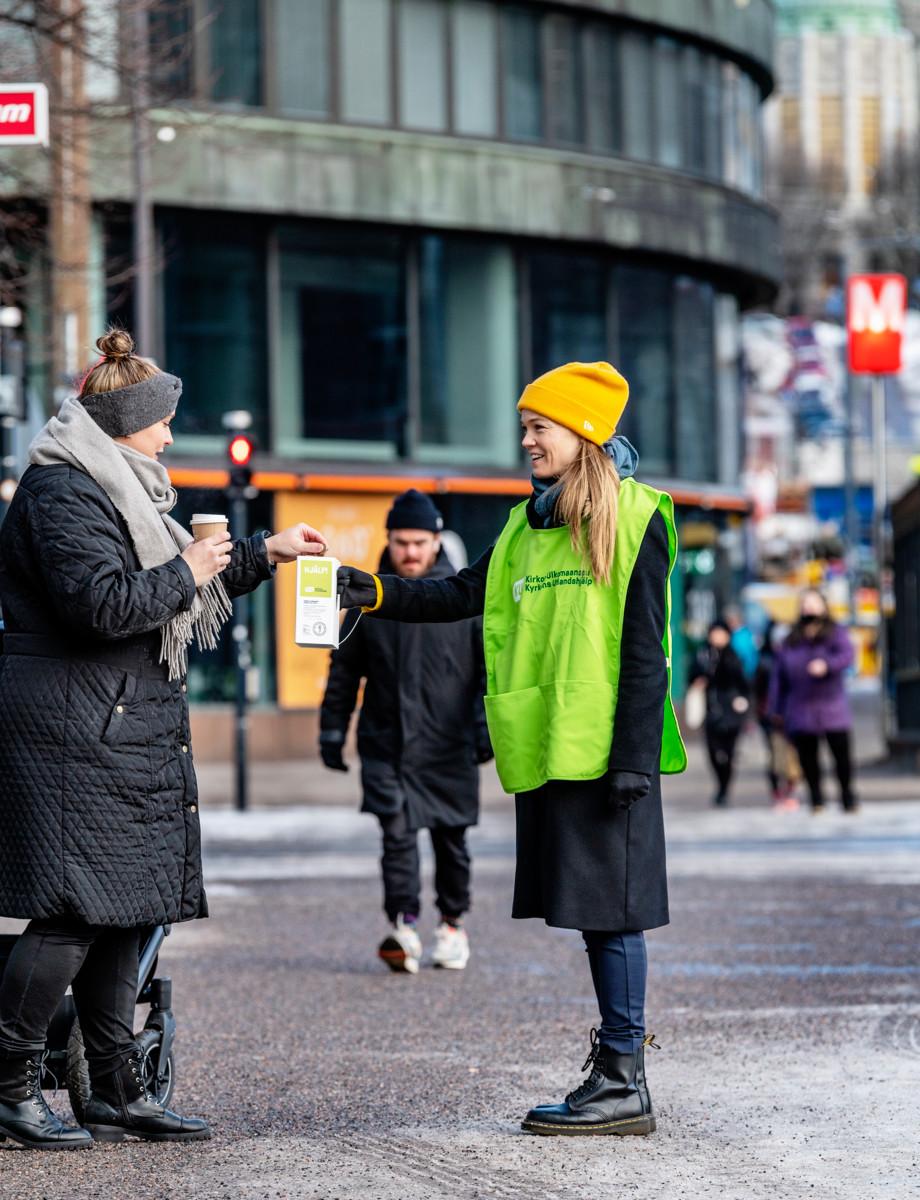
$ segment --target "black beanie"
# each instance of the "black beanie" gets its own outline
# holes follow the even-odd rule
[[[443,519],[432,501],[425,495],[416,489],[410,489],[395,498],[386,521],[386,530],[401,530],[405,529],[422,530],[438,533],[443,529]]]

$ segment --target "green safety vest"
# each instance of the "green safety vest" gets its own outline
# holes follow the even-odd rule
[[[515,507],[493,550],[488,571],[484,611],[484,644],[487,674],[486,713],[499,776],[506,793],[518,793],[538,788],[548,780],[591,780],[608,771],[618,697],[621,640],[628,584],[650,519],[659,510],[667,525],[671,571],[676,561],[677,537],[671,496],[627,478],[620,486],[616,538],[610,585],[596,585],[581,555],[572,549],[569,527],[534,529],[528,524],[525,502]],[[687,760],[671,698],[670,584],[668,580],[663,645],[669,676],[659,768],[666,774],[685,770]]]

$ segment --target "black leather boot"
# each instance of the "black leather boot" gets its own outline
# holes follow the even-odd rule
[[[128,1136],[154,1141],[188,1141],[209,1139],[212,1131],[203,1119],[183,1117],[167,1109],[148,1094],[144,1078],[142,1058],[139,1050],[120,1068],[93,1082],[93,1090],[85,1111],[85,1125],[96,1141],[119,1142]]]
[[[44,1150],[65,1150],[86,1148],[92,1145],[92,1137],[86,1129],[65,1125],[49,1107],[40,1088],[41,1054],[26,1057],[0,1058],[0,1139],[7,1137],[25,1147]]]
[[[645,1045],[655,1045],[652,1035],[647,1037],[637,1052],[621,1053],[597,1043],[597,1030],[591,1030],[591,1050],[583,1068],[590,1071],[589,1078],[567,1096],[561,1104],[538,1106],[530,1111],[522,1124],[522,1130],[539,1135],[646,1135],[655,1131],[656,1123],[646,1082],[644,1062]]]

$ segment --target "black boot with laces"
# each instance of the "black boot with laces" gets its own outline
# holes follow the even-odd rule
[[[129,1136],[154,1141],[180,1141],[203,1140],[210,1138],[211,1132],[207,1122],[201,1119],[183,1117],[171,1111],[150,1096],[146,1086],[142,1058],[139,1050],[121,1067],[93,1082],[93,1090],[85,1112],[85,1123],[93,1138],[99,1141],[118,1142]]]
[[[590,1072],[589,1077],[560,1104],[538,1106],[530,1111],[522,1124],[522,1130],[539,1135],[646,1135],[654,1132],[656,1125],[645,1077],[644,1050],[646,1045],[656,1046],[652,1036],[646,1037],[641,1047],[633,1053],[621,1053],[597,1042],[597,1030],[592,1028],[590,1053],[582,1069]]]
[[[28,1057],[0,1058],[0,1141],[4,1137],[11,1139],[25,1147],[44,1150],[65,1150],[86,1148],[92,1145],[92,1138],[86,1129],[68,1126],[58,1118],[45,1101],[40,1085],[42,1055],[36,1054]]]

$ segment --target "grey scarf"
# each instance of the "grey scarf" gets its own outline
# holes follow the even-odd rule
[[[613,463],[618,475],[621,480],[635,475],[639,460],[638,453],[626,437],[614,434],[601,447],[606,455]],[[533,497],[535,511],[542,520],[545,528],[552,528],[555,522],[555,509],[559,494],[559,483],[554,480],[541,480],[532,475]]]
[[[168,515],[178,499],[165,468],[157,461],[115,441],[101,429],[78,400],[69,398],[38,434],[29,448],[29,462],[38,465],[69,464],[89,475],[102,488],[126,522],[134,549],[143,570],[152,569],[170,561],[193,541],[191,535]],[[187,670],[187,651],[194,637],[201,649],[215,649],[221,628],[233,611],[222,580],[217,576],[197,591],[191,608],[177,614],[161,628],[160,662],[167,662],[170,680],[184,676]]]

